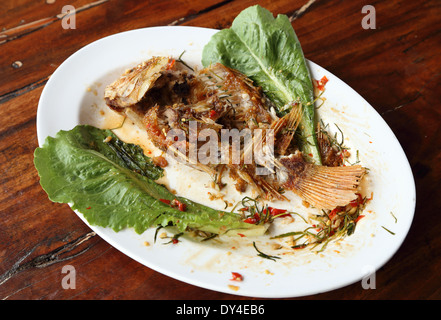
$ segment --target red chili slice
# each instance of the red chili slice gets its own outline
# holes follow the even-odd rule
[[[250,218],[252,217],[245,219],[244,222],[247,223],[252,224],[256,224],[257,222],[258,221],[254,218]]]
[[[231,272],[232,274],[232,279],[229,280],[236,281],[243,281],[243,276],[239,273],[235,272]]]

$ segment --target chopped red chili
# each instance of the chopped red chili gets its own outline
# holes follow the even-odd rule
[[[259,221],[254,218],[250,217],[244,220],[245,223],[254,224],[255,224]]]
[[[170,70],[172,67],[173,69],[173,67],[175,63],[175,59],[171,60],[167,65],[166,70]]]
[[[185,211],[186,209],[186,205],[178,200],[176,199],[174,199],[172,204],[175,206],[177,206],[180,211]]]
[[[164,199],[160,199],[158,200],[166,204],[170,205],[170,200]]]
[[[235,272],[231,272],[232,274],[232,279],[229,280],[236,281],[243,281],[243,276],[239,273]]]
[[[282,217],[287,216],[290,214],[281,215],[284,213],[288,211],[284,209],[270,208],[270,214],[273,216],[277,216]]]
[[[211,110],[209,114],[209,116],[211,119],[215,118],[217,114],[215,110]]]
[[[356,207],[363,203],[363,199],[361,195],[362,194],[357,193],[357,199],[354,200],[350,202],[350,204],[352,207]]]
[[[316,81],[316,85],[319,90],[322,91],[324,90],[324,87],[328,81],[327,77],[325,76],[324,76],[320,79],[322,80]]]
[[[331,211],[329,215],[329,219],[331,219],[332,220],[337,214],[338,213],[342,210],[341,207],[337,207]]]

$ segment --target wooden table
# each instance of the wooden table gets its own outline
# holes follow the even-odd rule
[[[123,31],[153,26],[182,25],[221,28],[229,27],[235,16],[255,1],[203,0],[144,1],[100,0],[45,0],[5,0],[0,8],[0,124],[0,299],[246,299],[242,297],[212,291],[183,283],[151,270],[123,254],[96,235],[65,205],[51,203],[42,189],[33,162],[33,151],[37,147],[36,118],[38,100],[49,77],[65,59],[82,47],[100,38]],[[389,124],[404,148],[416,179],[417,203],[414,221],[405,242],[389,262],[376,273],[376,289],[366,290],[358,283],[303,299],[441,299],[441,192],[441,110],[439,106],[441,87],[441,4],[438,0],[424,1],[394,0],[386,1],[283,0],[259,2],[273,13],[288,14],[302,44],[305,56],[335,74],[362,95]],[[75,266],[77,273],[76,290],[62,289],[62,267],[67,264]],[[62,29],[62,7],[69,4],[76,8],[76,29]],[[367,14],[361,11],[366,3],[374,6],[376,14],[376,29],[363,29],[362,20]]]

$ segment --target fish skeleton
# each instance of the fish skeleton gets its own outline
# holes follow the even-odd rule
[[[255,86],[250,79],[238,71],[217,63],[197,71],[170,57],[154,57],[128,70],[118,79],[106,88],[104,97],[107,105],[115,111],[128,117],[139,127],[146,131],[154,145],[165,152],[171,150],[181,158],[186,164],[206,172],[216,178],[216,182],[221,186],[221,177],[227,170],[235,182],[236,190],[243,192],[250,185],[268,200],[285,198],[280,190],[290,189],[315,208],[331,210],[338,206],[344,206],[356,198],[357,188],[366,171],[361,165],[343,166],[337,164],[327,165],[316,165],[306,161],[296,144],[294,134],[298,127],[303,113],[301,104],[293,104],[290,113],[280,118],[276,115],[273,104],[266,96],[260,87]],[[207,128],[220,137],[224,129],[249,130],[254,133],[261,129],[272,133],[274,144],[269,163],[262,165],[268,169],[267,174],[256,174],[256,168],[262,168],[261,163],[244,163],[248,155],[252,151],[252,147],[243,144],[239,162],[233,163],[229,157],[226,162],[216,163],[205,163],[190,161],[189,150],[193,149],[200,150],[201,144],[197,141],[176,141],[168,134],[174,130],[182,130],[188,136],[195,131],[200,132]],[[320,144],[326,152],[333,152],[322,136]],[[255,142],[262,144],[269,138],[268,134],[259,136]]]

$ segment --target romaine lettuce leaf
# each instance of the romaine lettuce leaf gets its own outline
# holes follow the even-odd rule
[[[304,114],[299,128],[302,136],[302,150],[305,155],[310,155],[317,164],[321,163],[320,153],[317,146],[313,86],[309,70],[299,41],[289,20],[286,15],[278,15],[275,19],[271,12],[257,5],[244,9],[233,21],[231,28],[222,30],[213,35],[210,41],[204,47],[202,57],[202,64],[206,67],[214,63],[219,62],[231,68],[241,71],[255,82],[276,105],[278,115],[282,116],[289,112],[291,103],[300,101],[304,108]]]
[[[80,125],[69,131],[59,131],[55,137],[48,137],[43,146],[36,149],[34,155],[34,163],[40,177],[40,183],[51,201],[70,204],[73,209],[81,213],[91,225],[109,227],[116,231],[131,227],[138,233],[144,232],[147,228],[172,224],[178,227],[179,231],[185,231],[187,227],[209,232],[220,234],[233,230],[240,230],[256,236],[265,232],[265,226],[244,223],[239,215],[214,209],[174,195],[163,186],[154,181],[163,175],[161,168],[155,166],[139,146],[122,142],[109,130],[104,130],[86,125]],[[181,211],[160,200],[173,201],[175,198],[186,206],[185,211]]]

